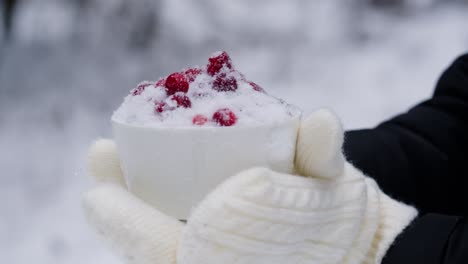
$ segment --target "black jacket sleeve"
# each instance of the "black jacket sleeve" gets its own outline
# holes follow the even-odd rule
[[[445,263],[468,263],[468,178],[468,105],[468,53],[458,58],[442,75],[437,84],[435,92],[432,98],[414,107],[407,112],[383,123],[374,128],[347,132],[345,136],[344,152],[348,160],[365,173],[376,180],[383,191],[396,199],[415,206],[420,211],[420,217],[416,220],[402,233],[388,252],[383,262],[388,264],[399,263]]]

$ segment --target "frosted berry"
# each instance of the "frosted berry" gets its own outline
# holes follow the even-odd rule
[[[237,116],[229,109],[228,108],[224,108],[218,110],[214,113],[212,118],[218,125],[223,126],[231,126],[235,124],[237,120]]]
[[[224,51],[223,52],[219,52],[214,54],[209,58],[209,62],[207,66],[207,73],[212,76],[216,75],[221,70],[223,66],[225,66],[229,69],[232,69],[232,65],[231,60],[228,54]]]
[[[191,68],[185,71],[185,75],[187,79],[190,83],[194,81],[199,74],[201,74],[202,70],[198,68]]]
[[[171,97],[171,100],[175,101],[177,103],[177,107],[191,108],[191,102],[189,98],[189,97],[182,93],[177,93]]]
[[[172,110],[172,107],[171,107],[164,102],[157,102],[155,108],[155,112],[160,113],[161,113],[167,110]]]
[[[234,91],[238,88],[236,79],[232,76],[225,76],[227,75],[223,73],[216,77],[216,78],[213,83],[213,89],[217,91],[225,91],[223,92],[230,91]]]
[[[134,96],[139,95],[144,91],[146,87],[150,85],[150,83],[142,83],[144,84],[140,84],[132,91],[132,95]]]
[[[178,73],[172,73],[172,74],[168,76],[165,83],[166,91],[168,95],[172,95],[176,93],[177,92],[181,92],[185,93],[187,92],[189,88],[189,84],[184,74]]]
[[[192,122],[195,125],[200,125],[200,126],[205,124],[208,120],[206,116],[199,114],[198,114],[193,117]]]
[[[163,78],[159,80],[158,80],[155,85],[157,87],[164,87],[166,82],[166,80],[167,79]]]
[[[264,92],[264,89],[255,83],[251,81],[247,82],[252,86],[253,90],[260,92]]]

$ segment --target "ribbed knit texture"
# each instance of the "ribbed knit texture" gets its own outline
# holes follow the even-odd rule
[[[347,264],[362,263],[366,258],[371,247],[371,243],[378,227],[379,221],[379,194],[377,189],[373,188],[370,184],[368,177],[365,181],[367,190],[367,199],[366,210],[364,216],[364,220],[360,228],[358,236],[349,250],[342,264]],[[353,174],[358,177],[362,177],[360,172],[348,163],[346,165],[346,173]]]
[[[380,264],[385,254],[396,238],[417,216],[417,210],[413,207],[397,201],[391,198],[379,190],[380,201],[379,203],[380,207],[379,216],[380,219],[378,228],[373,240],[372,245],[367,257],[365,264]],[[378,186],[375,183],[375,185],[378,190]]]
[[[358,235],[366,209],[367,199],[364,177],[330,180],[314,179],[277,173],[263,168],[258,168],[246,171],[226,181],[207,197],[194,212],[183,232],[178,253],[178,263],[258,263],[340,263]]]
[[[416,216],[416,209],[391,199],[381,192],[373,180],[366,177],[348,163],[344,175],[333,180],[307,178],[277,173],[263,168],[251,169],[227,180],[206,198],[195,210],[182,234],[177,260],[179,264],[194,263],[274,263],[338,263],[349,264],[364,263],[375,264],[380,263],[382,258],[395,238]]]

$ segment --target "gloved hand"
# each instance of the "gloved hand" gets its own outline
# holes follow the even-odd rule
[[[282,263],[380,263],[383,256],[398,234],[415,218],[417,213],[415,209],[392,199],[380,191],[376,183],[354,167],[344,159],[341,149],[343,141],[343,130],[337,117],[325,110],[318,110],[303,120],[299,132],[296,153],[296,169],[299,176],[278,173],[265,168],[254,168],[240,173],[228,179],[211,192],[195,209],[186,224],[163,214],[126,191],[115,146],[111,140],[99,140],[92,146],[89,156],[90,171],[100,183],[84,195],[84,205],[87,217],[102,235],[110,241],[117,251],[125,256],[128,263],[176,264],[249,263],[261,264]]]

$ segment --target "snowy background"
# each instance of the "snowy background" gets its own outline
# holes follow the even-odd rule
[[[92,185],[84,167],[85,150],[94,138],[110,136],[109,117],[130,89],[143,79],[156,79],[188,65],[205,64],[208,55],[214,50],[225,50],[230,53],[236,67],[273,94],[299,106],[308,112],[323,106],[333,108],[342,118],[347,129],[372,126],[430,96],[439,74],[455,57],[468,49],[468,1],[406,0],[290,0],[225,1],[215,0],[126,0],[19,0],[17,4],[9,32],[0,26],[0,176],[0,254],[2,263],[68,264],[83,263],[120,263],[97,238],[84,220],[80,206],[80,194]],[[2,0],[0,7],[4,12],[7,0]]]

